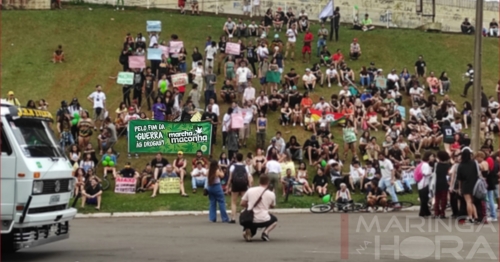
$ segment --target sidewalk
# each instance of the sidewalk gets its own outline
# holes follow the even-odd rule
[[[106,213],[80,214],[80,213],[76,215],[76,218],[122,218],[145,217],[158,217],[181,216],[193,216],[208,215],[208,211],[207,210],[203,211],[166,211],[144,212],[128,212]],[[299,209],[295,209],[277,209],[271,210],[271,213],[276,214],[300,214],[309,213],[312,215],[321,215],[319,214],[312,214],[309,209],[305,208]],[[414,206],[401,211],[393,213],[410,212],[415,212],[419,210],[419,206]],[[232,212],[228,210],[228,215]],[[343,212],[334,212],[339,214]],[[328,213],[333,213],[332,211]]]

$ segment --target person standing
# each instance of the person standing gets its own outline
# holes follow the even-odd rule
[[[398,202],[398,198],[395,192],[395,186],[394,188],[395,178],[395,170],[393,165],[391,161],[387,158],[386,157],[383,152],[382,152],[378,154],[379,165],[381,174],[381,180],[380,178],[378,187],[385,191],[389,192],[392,202]]]
[[[420,202],[420,206],[419,217],[427,217],[431,215],[428,204],[429,202],[429,186],[431,181],[432,167],[428,164],[434,161],[434,156],[432,152],[428,151],[423,154],[421,166],[422,178],[417,184],[419,195]]]
[[[420,55],[415,63],[415,70],[417,78],[421,77],[425,78],[426,76],[426,72],[427,68],[426,63],[423,59],[423,57],[424,56]]]
[[[289,51],[290,53],[292,62],[294,60],[294,56],[295,52],[294,51],[298,33],[296,28],[296,24],[292,24],[291,28],[290,28],[286,31],[286,35],[288,39],[287,42],[286,46],[286,50],[284,58],[285,60],[288,56]]]
[[[468,67],[466,73],[465,71],[464,77],[468,77],[469,79],[465,85],[464,88],[463,94],[460,96],[465,97],[467,96],[468,89],[472,86],[473,86],[474,76],[474,70],[472,64],[469,63],[467,66]]]
[[[467,209],[467,223],[474,223],[474,220],[478,218],[476,208],[474,204],[474,200],[473,191],[476,183],[479,178],[478,170],[479,170],[477,162],[472,158],[472,152],[470,148],[466,147],[461,150],[461,162],[458,167],[457,171],[456,178],[459,182],[459,192],[465,200]]]
[[[212,160],[209,168],[206,186],[206,189],[208,193],[209,203],[209,220],[215,223],[217,219],[217,203],[219,206],[221,217],[223,223],[229,223],[229,218],[227,214],[225,206],[226,206],[225,201],[224,193],[221,186],[220,179],[224,177],[224,173],[219,166],[217,160]]]
[[[235,219],[237,212],[237,203],[238,197],[243,196],[252,184],[251,178],[252,178],[248,168],[243,161],[243,154],[237,152],[236,157],[236,163],[232,165],[229,169],[229,176],[228,180],[227,189],[228,193],[231,192],[231,214],[232,218],[229,223],[235,223]]]
[[[308,58],[307,63],[310,63],[311,59],[311,55],[312,49],[311,51],[312,42],[314,37],[309,28],[305,30],[307,31],[306,32],[304,36],[304,44],[302,49],[302,53],[303,63],[306,63],[306,53],[308,54]]]
[[[449,171],[452,166],[449,161],[450,159],[449,154],[445,151],[439,151],[437,154],[438,162],[436,166],[435,174],[436,178],[435,185],[435,197],[434,216],[441,218],[446,218],[445,213],[446,206],[448,198],[449,185],[447,178]]]
[[[340,25],[340,16],[341,18],[340,12],[340,8],[338,7],[336,7],[331,18],[330,40],[331,41],[333,40],[333,36],[335,33],[335,41],[338,42],[339,40],[339,34],[338,36]]]
[[[94,123],[95,121],[94,130],[98,129],[97,128],[98,125],[102,131],[103,127],[103,121],[105,117],[105,113],[106,109],[105,110],[106,95],[102,92],[102,88],[101,85],[96,85],[95,90],[97,91],[95,91],[89,95],[88,100],[93,104],[94,114]]]
[[[326,39],[328,35],[328,31],[325,27],[325,24],[323,23],[322,22],[321,27],[318,31],[318,35],[317,50],[317,57],[321,56],[320,55],[320,52],[323,48],[327,44]]]
[[[249,210],[253,210],[253,220],[251,223],[243,225],[243,237],[247,242],[251,242],[252,237],[256,234],[258,228],[264,228],[261,237],[262,241],[270,241],[269,234],[277,225],[277,218],[268,211],[276,206],[276,197],[274,193],[268,190],[269,184],[269,177],[266,175],[261,175],[259,179],[259,186],[250,188],[242,197],[241,206]]]
[[[205,107],[209,105],[209,102],[211,98],[216,99],[216,92],[215,88],[216,80],[216,76],[213,72],[213,69],[210,65],[204,76],[205,85],[204,96]]]
[[[487,221],[490,222],[497,222],[498,220],[497,211],[495,207],[495,201],[494,196],[497,190],[498,186],[498,178],[499,180],[498,173],[499,172],[498,155],[492,162],[493,168],[490,168],[490,172],[486,178],[487,186],[487,194],[488,202],[490,213],[490,217],[488,217]]]

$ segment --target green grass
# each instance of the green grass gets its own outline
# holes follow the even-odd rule
[[[101,84],[108,98],[108,109],[113,113],[121,99],[121,87],[108,77],[115,76],[121,69],[118,59],[121,45],[126,33],[145,32],[146,20],[161,20],[163,25],[162,39],[168,39],[170,34],[177,33],[189,52],[196,46],[203,48],[207,35],[217,39],[222,33],[221,28],[227,16],[204,16],[198,17],[182,16],[174,12],[158,10],[131,10],[117,12],[106,6],[92,6],[93,10],[89,11],[85,5],[67,7],[61,11],[8,11],[2,13],[2,95],[13,89],[23,105],[30,99],[38,100],[44,97],[50,104],[50,111],[55,113],[61,100],[68,100],[77,96],[87,110],[92,106],[84,100],[94,89],[95,84]],[[399,71],[407,66],[411,71],[418,55],[422,54],[428,65],[428,70],[438,73],[446,69],[452,81],[451,96],[460,105],[465,101],[457,95],[462,91],[464,83],[461,78],[467,63],[472,63],[474,40],[471,36],[423,32],[411,30],[379,29],[369,32],[355,31],[345,27],[340,30],[341,41],[327,44],[331,52],[339,48],[347,52],[352,39],[357,37],[364,53],[361,60],[347,63],[356,71],[374,61],[386,73],[394,67]],[[108,190],[104,194],[102,211],[107,212],[171,210],[206,210],[209,202],[199,193],[186,198],[175,195],[161,195],[154,199],[149,199],[149,194],[117,195]],[[483,85],[488,95],[495,95],[495,85],[498,79],[498,39],[484,39],[483,62]],[[286,141],[291,134],[297,136],[302,145],[310,133],[300,128],[284,127],[274,124],[268,129],[268,140],[278,130],[282,131]],[[278,196],[279,207],[307,207],[320,201],[317,197],[291,197],[288,203],[283,203],[280,192]],[[67,62],[55,65],[49,62],[52,54],[58,44],[63,44]],[[339,91],[338,86],[331,89],[318,89],[311,97],[317,101],[320,96],[328,97]],[[294,62],[287,60],[285,73],[293,66],[299,73],[312,64],[302,64],[297,58]],[[140,170],[153,155],[141,155],[138,160],[132,158],[133,166]],[[123,154],[117,163],[122,165],[125,161],[126,141],[122,138],[115,148]],[[248,149],[243,149],[244,154],[255,148],[255,136],[248,140]],[[416,202],[417,195],[403,195],[400,200]],[[336,143],[341,143],[341,130],[333,128]],[[268,115],[272,123],[278,123],[278,113]],[[213,153],[217,157],[221,151],[220,142]],[[380,132],[375,134],[381,143],[384,134]],[[221,112],[225,112],[227,105],[220,104]],[[186,190],[190,192],[190,181],[186,181]],[[311,32],[316,33],[319,25],[314,25]],[[280,33],[281,40],[286,41],[284,33]],[[89,207],[82,212],[94,212]],[[296,55],[301,45],[297,43]],[[173,160],[174,156],[168,156],[169,160]],[[91,141],[96,146],[96,139]]]

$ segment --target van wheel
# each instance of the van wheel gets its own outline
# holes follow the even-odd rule
[[[12,232],[8,234],[2,234],[0,240],[1,246],[1,250],[2,254],[11,254],[16,252],[17,250],[14,245],[14,243],[13,232]]]

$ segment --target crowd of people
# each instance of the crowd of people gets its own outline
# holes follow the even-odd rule
[[[333,55],[328,50],[327,29],[321,24],[317,33],[313,35],[305,11],[295,16],[291,9],[286,13],[269,9],[261,23],[244,24],[240,19],[236,23],[230,18],[225,22],[218,42],[209,37],[189,54],[186,48],[150,61],[146,68],[130,68],[128,56],[145,56],[145,49],[169,45],[169,41],[160,41],[160,32],[150,32],[148,36],[127,34],[122,45],[119,61],[125,71],[134,73],[133,85],[123,85],[123,100],[115,110],[98,84],[85,105],[75,98],[70,102],[62,101],[56,115],[61,144],[75,168],[78,185],[75,190],[83,196],[82,208],[86,202],[101,206],[100,176],[95,172],[104,160],[107,164],[103,169],[103,176],[137,178],[137,192],[151,190],[154,198],[158,191],[158,180],[167,177],[180,177],[180,195],[187,197],[184,182],[190,176],[193,195],[201,188],[210,198],[210,220],[216,222],[216,204],[220,206],[223,222],[235,222],[238,198],[243,197],[242,206],[255,205],[257,227],[267,227],[263,239],[269,240],[269,232],[276,224],[276,218],[268,214],[267,209],[275,205],[274,192],[289,193],[289,184],[300,185],[299,194],[316,194],[320,197],[337,188],[337,200],[344,201],[357,191],[365,195],[370,207],[386,204],[386,191],[394,202],[398,202],[398,194],[409,193],[417,187],[421,204],[420,216],[432,215],[428,209],[429,192],[435,192],[435,217],[445,217],[443,206],[449,201],[456,217],[464,215],[470,220],[485,221],[484,199],[475,198],[472,191],[478,178],[484,177],[488,183],[488,199],[491,221],[497,221],[493,203],[498,194],[498,159],[494,153],[494,134],[499,133],[498,98],[483,95],[480,138],[483,144],[480,152],[469,152],[470,137],[465,131],[471,123],[472,107],[469,101],[460,106],[448,94],[453,84],[446,71],[436,73],[430,70],[423,56],[419,56],[413,68],[391,69],[387,75],[373,60],[358,70],[347,64],[362,57],[361,46],[354,38],[346,58],[339,47]],[[213,124],[213,146],[222,146],[223,152],[218,156],[211,155],[207,158],[199,151],[190,166],[179,151],[175,160],[170,161],[159,153],[146,167],[135,167],[130,159],[121,169],[117,163],[120,152],[115,151],[115,143],[125,143],[128,122],[132,120],[151,119],[162,121],[189,121],[194,114],[203,111],[202,120]],[[280,131],[269,135],[269,127],[276,116],[284,129],[310,133],[307,139],[295,133],[286,139]],[[301,51],[303,62],[312,65],[302,72],[291,67],[285,67],[285,62],[294,61],[296,49]],[[189,85],[173,87],[171,76],[180,72],[189,74]],[[465,98],[474,80],[474,70],[470,64],[463,75],[468,79],[463,94]],[[29,108],[48,109],[48,103],[43,99],[26,103]],[[240,54],[226,55],[228,42],[240,44]],[[234,114],[243,115],[243,128],[235,128],[231,122]],[[225,213],[225,194],[231,195],[232,218]],[[256,174],[265,190],[249,189]],[[62,46],[53,55],[54,62],[64,62]],[[245,227],[244,239],[251,240],[256,227]],[[17,106],[21,105],[13,92],[9,92],[7,101]],[[314,101],[311,94],[320,92],[331,96]],[[256,137],[256,148],[249,148],[251,135]],[[177,34],[171,34],[170,41],[183,41]],[[303,48],[296,47],[299,38],[303,38]],[[423,174],[423,179],[415,179],[415,173]],[[315,55],[312,49],[317,35]],[[279,39],[286,36],[286,43]],[[500,95],[500,81],[497,90]]]

